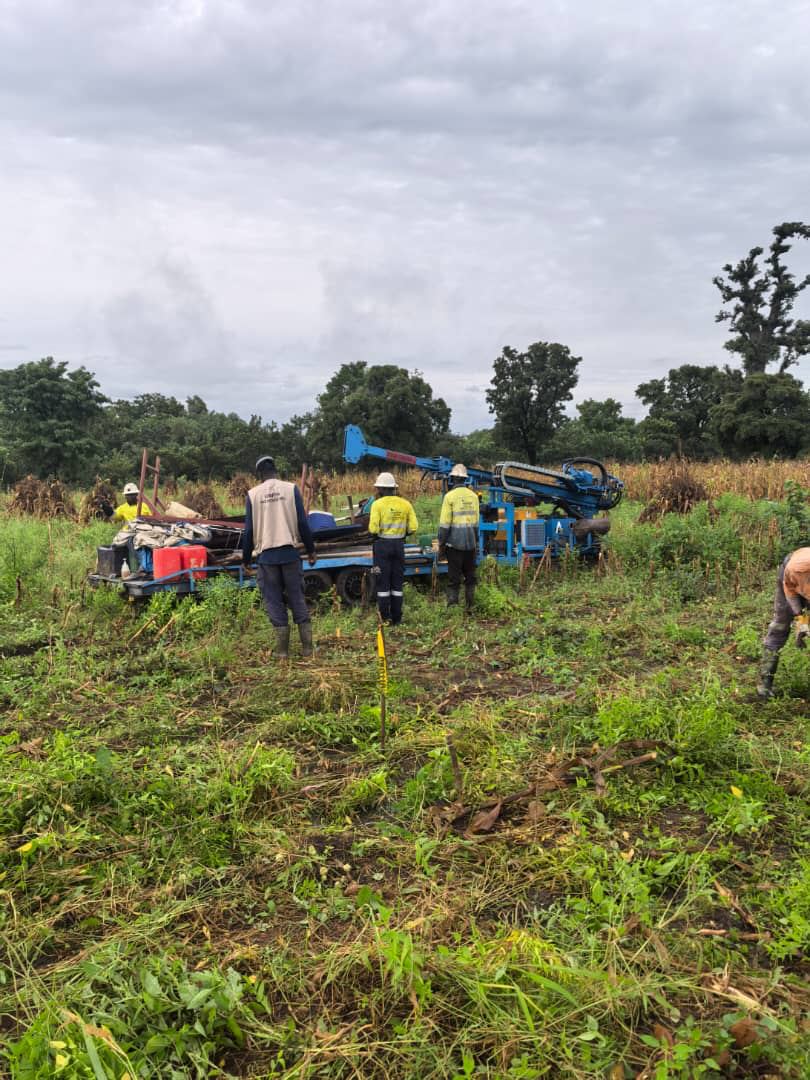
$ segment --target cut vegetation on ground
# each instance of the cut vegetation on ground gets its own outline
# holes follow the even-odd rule
[[[639,525],[640,501],[616,512],[607,563],[582,569],[570,561],[521,576],[484,565],[475,619],[445,609],[442,598],[408,587],[404,626],[388,633],[387,740],[381,748],[374,615],[326,601],[316,617],[316,659],[275,664],[269,628],[253,592],[215,582],[197,603],[160,596],[140,610],[82,584],[96,544],[108,539],[110,526],[6,517],[0,530],[0,709],[0,1031],[5,1047],[0,1068],[13,1078],[160,1077],[578,1078],[807,1077],[810,1058],[810,664],[791,644],[785,650],[772,703],[754,701],[757,659],[780,557],[808,538],[806,494],[794,485],[780,504],[730,495]]]

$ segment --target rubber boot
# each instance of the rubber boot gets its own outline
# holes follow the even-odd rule
[[[466,611],[470,612],[474,609],[475,588],[475,584],[471,583],[465,582],[465,597]]]
[[[305,657],[312,657],[314,650],[312,628],[311,622],[303,622],[298,625],[298,628],[302,646],[302,655]]]
[[[275,655],[276,659],[288,659],[289,655],[290,629],[288,625],[283,627],[275,627],[276,639],[276,646]]]
[[[757,695],[762,700],[769,700],[773,695],[773,682],[779,661],[779,653],[765,647],[760,667],[760,677],[757,687]]]
[[[403,601],[403,597],[401,594],[395,595],[392,590],[391,601],[391,625],[396,626],[402,622]]]
[[[377,600],[377,604],[380,617],[383,623],[389,623],[391,620],[391,600],[390,595],[383,597],[378,596]]]
[[[448,585],[446,594],[447,604],[449,606],[453,606],[459,603],[459,586],[452,586]]]

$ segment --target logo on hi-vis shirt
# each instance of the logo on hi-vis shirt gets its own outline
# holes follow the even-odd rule
[[[263,504],[280,502],[283,498],[282,492],[270,492],[263,495],[260,500]]]

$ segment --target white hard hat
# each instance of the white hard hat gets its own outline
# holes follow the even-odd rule
[[[462,462],[454,465],[450,472],[450,476],[459,477],[466,479],[468,478],[468,472],[466,466]]]
[[[397,488],[398,486],[394,476],[388,472],[381,472],[375,481],[375,488]]]
[[[136,495],[140,492],[138,486],[133,483],[129,483],[124,486],[123,492],[124,495]]]

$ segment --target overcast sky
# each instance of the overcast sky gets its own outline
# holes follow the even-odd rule
[[[105,392],[117,398],[148,391],[202,396],[211,406],[280,421],[309,408],[330,374],[343,362],[395,363],[421,371],[452,408],[454,431],[489,424],[484,392],[501,346],[560,340],[584,358],[576,398],[615,396],[636,416],[635,385],[683,362],[725,362],[712,276],[755,244],[767,245],[774,223],[810,219],[810,3],[797,0],[633,0],[401,0],[161,0],[0,0],[0,367],[49,355],[95,370]],[[810,252],[802,251],[793,265],[808,269]]]

